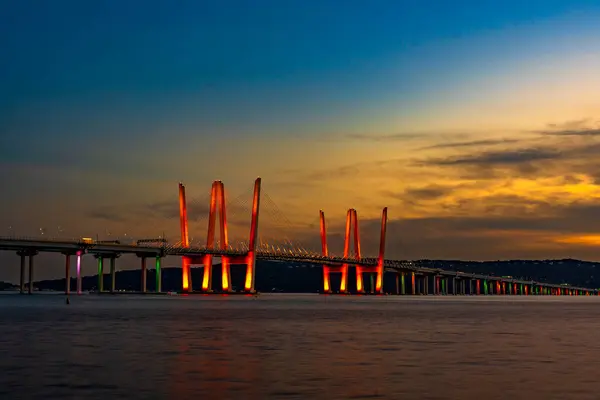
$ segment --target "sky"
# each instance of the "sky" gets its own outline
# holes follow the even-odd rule
[[[303,248],[318,250],[318,210],[326,211],[332,253],[342,253],[341,235],[347,208],[357,208],[364,252],[376,254],[381,208],[389,207],[387,251],[388,258],[489,260],[519,258],[598,258],[600,203],[600,36],[600,4],[596,1],[527,0],[399,1],[274,1],[147,1],[9,0],[0,4],[0,235],[63,237],[95,236],[104,239],[165,236],[178,241],[177,182],[186,184],[191,213],[190,230],[195,242],[202,243],[206,235],[206,212],[212,180],[221,179],[226,186],[232,242],[247,238],[252,184],[257,175],[264,181],[260,236],[268,244],[285,237]],[[7,252],[0,254],[0,280],[18,277],[18,257]],[[39,271],[40,279],[60,272],[58,256],[43,256],[48,267]]]

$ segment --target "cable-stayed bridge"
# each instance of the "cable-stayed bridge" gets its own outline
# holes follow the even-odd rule
[[[41,252],[57,252],[65,255],[66,294],[70,293],[71,256],[76,256],[77,293],[81,293],[81,258],[88,254],[95,256],[98,263],[98,290],[103,293],[104,261],[110,261],[111,292],[115,292],[116,258],[122,254],[136,254],[141,260],[141,292],[146,292],[147,258],[154,261],[157,292],[161,292],[161,262],[165,256],[178,256],[182,260],[182,293],[193,293],[195,285],[202,293],[212,292],[214,271],[213,258],[220,258],[221,292],[232,292],[231,265],[244,265],[246,270],[243,288],[246,293],[255,293],[256,259],[320,265],[323,269],[322,287],[324,293],[384,293],[383,277],[385,273],[394,274],[396,285],[389,292],[400,294],[434,294],[589,295],[599,295],[599,291],[594,289],[479,274],[473,274],[434,268],[425,268],[407,260],[391,260],[385,258],[387,215],[387,208],[382,209],[378,257],[364,257],[362,253],[357,210],[349,209],[346,214],[343,255],[329,254],[327,229],[324,211],[319,212],[320,252],[309,250],[307,246],[289,239],[286,233],[271,232],[271,237],[259,236],[259,218],[263,209],[262,201],[267,204],[267,213],[287,228],[293,225],[267,194],[261,195],[261,178],[254,182],[251,205],[239,197],[233,205],[226,200],[224,182],[213,181],[206,211],[208,227],[205,244],[192,238],[189,231],[188,205],[185,186],[179,183],[179,240],[171,242],[164,237],[126,241],[93,239],[88,237],[67,239],[32,237],[0,237],[0,250],[15,251],[21,258],[20,288],[22,293],[33,291],[34,257]],[[227,208],[233,209],[233,213],[250,215],[250,231],[248,239],[230,241]],[[195,265],[203,267],[203,276],[199,286],[192,284],[190,269]],[[330,277],[332,273],[341,274],[340,289],[332,287]],[[352,268],[355,275],[355,288],[350,289],[348,275]],[[25,273],[28,265],[29,285],[25,287]]]

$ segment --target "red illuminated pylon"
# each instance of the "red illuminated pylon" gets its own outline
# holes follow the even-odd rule
[[[226,254],[228,250],[228,232],[226,214],[226,204],[224,184],[220,181],[214,181],[212,185],[211,194],[209,216],[206,249],[215,251],[221,258],[222,272],[221,277],[223,291],[230,291],[232,287],[231,282],[230,265],[239,264],[245,264],[247,268],[244,286],[246,292],[254,292],[256,251],[258,232],[258,222],[260,199],[261,179],[257,178],[255,182],[250,232],[249,251],[241,256],[234,256]],[[190,264],[202,264],[204,268],[202,284],[202,291],[210,291],[212,287],[212,280],[213,254],[205,254],[199,257],[182,256],[183,278],[183,290],[188,292],[191,288]],[[182,236],[182,247],[189,247],[186,204],[185,199],[185,188],[180,183],[180,220]],[[215,236],[217,212],[219,213],[220,243],[219,249],[215,249]]]
[[[228,236],[226,216],[226,204],[224,186],[221,181],[214,181],[212,185],[211,194],[209,216],[206,248],[214,251],[215,245],[216,214],[218,209],[220,226],[220,250],[228,250]],[[202,284],[202,291],[209,291],[212,286],[212,280],[213,254],[207,254],[203,256],[204,270]],[[223,291],[231,291],[229,261],[227,256],[221,256],[222,274],[222,287]]]
[[[180,218],[181,240],[181,246],[185,248],[189,247],[188,225],[186,200],[185,191],[185,186],[181,183],[179,183],[179,204]],[[191,281],[190,267],[191,261],[189,257],[183,255],[182,260],[182,287],[184,292],[190,291],[192,286]]]
[[[387,218],[387,208],[383,208],[381,233],[378,263],[376,267],[366,267],[356,264],[356,270],[357,290],[360,294],[364,292],[363,278],[362,274],[365,272],[374,272],[377,274],[376,287],[376,293],[383,293],[383,281],[385,245]],[[354,256],[357,260],[361,260],[361,252],[359,230],[357,213],[355,209],[348,209],[346,219],[344,249],[343,258],[350,258],[350,243],[352,235],[354,240]],[[347,281],[348,273],[348,263],[338,267],[323,265],[323,277],[324,293],[331,293],[330,276],[330,272],[340,272],[342,276],[340,287],[340,293],[347,293],[348,289]],[[328,258],[328,252],[326,232],[326,228],[324,212],[320,210],[320,231],[322,247],[322,255]]]
[[[256,249],[258,240],[258,227],[260,204],[261,182],[261,178],[257,178],[255,181],[253,196],[253,201],[250,232],[249,243],[249,250],[246,256],[245,261],[247,267],[244,287],[245,291],[250,293],[255,291],[255,275],[256,253]]]

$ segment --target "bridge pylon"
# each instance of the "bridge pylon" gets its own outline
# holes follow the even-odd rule
[[[261,182],[261,177],[255,180],[249,243],[249,249],[246,254],[231,256],[226,254],[229,249],[225,191],[223,181],[214,181],[212,185],[211,194],[206,249],[211,250],[221,250],[221,284],[223,292],[228,292],[232,290],[230,266],[236,264],[246,264],[246,272],[244,286],[246,292],[254,292],[255,280],[256,249],[257,245]],[[183,280],[183,292],[192,291],[190,265],[200,263],[204,266],[202,283],[201,288],[203,292],[209,292],[212,287],[213,254],[206,254],[199,257],[182,256]],[[182,247],[189,247],[189,240],[187,236],[187,216],[185,200],[185,188],[180,184],[180,218],[182,237]],[[219,217],[219,226],[220,242],[219,249],[215,249],[215,236],[217,213]]]
[[[187,215],[187,207],[185,190],[185,186],[181,183],[179,183],[179,203],[180,219],[181,241],[181,246],[185,248],[189,248],[188,220]],[[191,265],[191,261],[190,257],[182,256],[182,286],[183,292],[191,291],[192,287],[190,265]]]
[[[381,223],[380,242],[377,267],[362,266],[356,263],[356,289],[358,293],[364,293],[363,273],[369,272],[376,273],[377,277],[375,287],[375,293],[383,293],[383,282],[385,251],[387,220],[387,207],[383,209]],[[362,259],[361,251],[358,218],[356,209],[348,209],[346,217],[345,237],[344,246],[344,258],[350,258],[350,242],[353,238],[354,252],[354,257],[358,260]],[[348,293],[348,264],[344,264],[339,267],[333,267],[323,264],[323,289],[325,293],[331,293],[330,272],[340,272],[342,276],[340,287],[340,293]],[[324,211],[320,210],[320,232],[322,248],[322,254],[325,258],[329,256],[328,252],[326,227]]]
[[[349,256],[351,233],[354,232],[354,245],[355,255],[357,259],[360,259],[360,246],[359,233],[356,215],[356,210],[352,209],[348,209],[346,217],[345,237],[344,248],[344,258],[348,258]],[[348,293],[348,264],[345,263],[338,267],[323,264],[323,288],[325,293],[332,293],[330,282],[330,273],[334,272],[338,272],[342,274],[339,293]],[[320,232],[322,247],[322,254],[325,258],[329,256],[328,252],[326,228],[325,217],[324,213],[321,209],[320,214]]]

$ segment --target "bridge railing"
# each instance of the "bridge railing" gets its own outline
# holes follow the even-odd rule
[[[6,236],[0,235],[0,241],[27,241],[31,242],[60,243],[77,243],[81,241],[81,238],[69,237],[64,237],[42,236],[24,236],[18,235],[20,236],[14,235]]]

